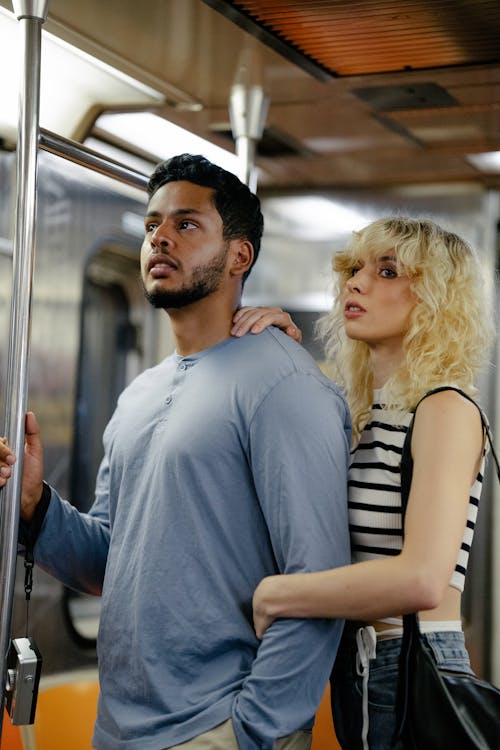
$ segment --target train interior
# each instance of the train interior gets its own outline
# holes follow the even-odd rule
[[[167,317],[151,309],[144,300],[137,269],[146,201],[145,178],[159,161],[179,152],[196,150],[253,182],[262,201],[266,229],[260,258],[245,287],[244,304],[282,306],[304,331],[304,344],[323,366],[324,354],[313,332],[316,319],[331,306],[330,259],[354,231],[378,217],[394,214],[428,217],[463,236],[478,250],[490,281],[488,293],[496,301],[500,214],[500,6],[493,0],[306,0],[226,0],[50,0],[42,37],[35,270],[31,318],[28,407],[37,414],[45,440],[45,478],[83,512],[91,506],[96,470],[102,456],[101,436],[121,390],[135,375],[174,350]],[[62,727],[50,727],[51,699],[61,715],[62,700],[88,702],[90,715],[78,731],[89,749],[92,713],[95,709],[96,651],[100,599],[74,593],[36,569],[28,625],[43,655],[44,713],[19,733],[5,720],[1,750],[78,750],[77,740]],[[0,0],[0,45],[2,105],[0,112],[0,393],[2,417],[10,394],[6,392],[16,195],[16,152],[20,65],[20,24],[10,1]],[[500,684],[500,509],[497,487],[488,475],[463,612],[467,641],[476,673]],[[127,167],[137,178],[128,182],[88,166],[88,160],[60,153],[53,143],[58,139]],[[494,432],[500,434],[500,405],[496,348],[489,369],[481,375],[479,389]],[[18,562],[11,630],[17,635],[27,628],[23,564]],[[255,121],[250,139],[238,128],[238,98],[243,92],[254,107]],[[329,717],[320,715],[312,748],[319,750],[336,747]],[[80,698],[49,696],[50,691],[76,681]]]

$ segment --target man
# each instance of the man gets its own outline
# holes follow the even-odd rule
[[[349,563],[346,493],[350,426],[345,402],[303,349],[275,328],[256,336],[231,337],[232,316],[239,305],[242,286],[259,252],[263,223],[258,199],[237,178],[201,157],[184,154],[159,165],[151,177],[140,269],[147,299],[170,316],[177,352],[136,378],[122,394],[104,435],[105,454],[97,478],[95,503],[88,514],[81,514],[43,483],[40,435],[34,416],[28,414],[21,512],[24,532],[36,539],[35,562],[73,588],[103,596],[98,649],[101,694],[93,743],[97,750],[159,750],[176,747],[213,750],[302,750],[310,745],[310,729],[332,665],[343,624],[339,621],[278,619],[259,643],[252,628],[252,593],[264,575],[330,568]],[[0,446],[0,485],[7,480],[13,458],[4,445]]]

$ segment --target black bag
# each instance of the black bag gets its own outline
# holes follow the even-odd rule
[[[403,633],[399,669],[399,680],[396,710],[396,730],[394,742],[401,740],[405,750],[500,750],[500,690],[491,684],[481,680],[470,674],[444,670],[437,665],[427,644],[421,636],[417,614],[403,615]],[[402,519],[403,523],[408,499],[413,467],[410,447],[413,424],[412,420],[405,440],[401,464]],[[480,410],[483,426],[489,441],[500,480],[500,468],[486,419]],[[428,395],[449,388],[440,388],[429,392]],[[465,397],[472,401],[467,395],[459,391]]]

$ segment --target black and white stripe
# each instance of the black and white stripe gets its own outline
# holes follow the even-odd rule
[[[353,562],[398,555],[402,547],[401,518],[401,487],[400,464],[404,441],[411,418],[411,413],[403,414],[397,425],[384,421],[381,404],[374,404],[371,419],[363,431],[360,442],[353,452],[349,473],[349,521]],[[484,466],[484,458],[483,465],[471,490],[467,522],[457,562],[450,584],[463,592],[465,577],[481,491]]]

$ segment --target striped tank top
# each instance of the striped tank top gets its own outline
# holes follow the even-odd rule
[[[412,417],[412,413],[403,414],[397,425],[388,421],[379,403],[374,403],[370,418],[363,431],[359,443],[352,452],[349,473],[349,522],[353,563],[400,554],[402,547],[401,486],[400,464],[405,436]],[[484,452],[479,473],[470,491],[467,522],[457,560],[450,582],[451,587],[463,591],[470,549],[472,543],[483,479],[485,458]]]

